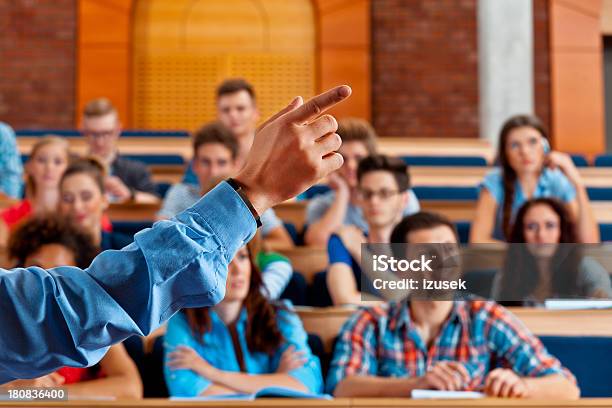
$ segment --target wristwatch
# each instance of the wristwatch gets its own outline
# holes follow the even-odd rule
[[[244,192],[244,187],[241,183],[236,180],[232,178],[228,178],[226,181],[238,194],[246,205],[250,211],[254,218],[256,222],[257,228],[261,227],[262,225],[259,215],[248,198]]]

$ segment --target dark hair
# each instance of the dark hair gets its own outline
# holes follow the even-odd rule
[[[540,285],[540,275],[538,271],[537,260],[528,248],[524,233],[524,219],[528,211],[536,205],[546,205],[557,214],[560,220],[560,228],[561,232],[559,243],[563,244],[576,243],[577,239],[576,227],[573,217],[562,202],[553,198],[540,198],[527,201],[518,211],[510,236],[510,244],[504,262],[504,270],[500,282],[500,301],[523,301]],[[550,263],[551,272],[551,287],[553,295],[563,297],[574,297],[578,295],[587,295],[579,285],[578,271],[582,256],[581,247],[574,245],[558,245]]]
[[[225,95],[233,94],[242,91],[246,91],[254,103],[256,99],[254,88],[249,82],[242,78],[231,78],[223,81],[218,87],[216,91],[217,99]]]
[[[106,171],[104,165],[98,160],[92,157],[87,157],[74,160],[65,171],[60,182],[60,189],[66,179],[72,175],[83,174],[90,176],[97,186],[103,195],[105,191],[104,182]]]
[[[404,161],[398,158],[386,156],[387,155],[374,155],[363,158],[359,163],[357,173],[359,183],[365,175],[371,172],[378,171],[384,171],[392,174],[396,181],[399,191],[404,192],[410,188],[410,179],[408,167]]]
[[[232,160],[236,158],[238,153],[238,143],[236,138],[230,130],[219,122],[213,122],[203,126],[193,134],[193,144],[194,158],[197,154],[197,152],[200,147],[206,144],[211,144],[215,143],[220,144],[227,148],[231,153]]]
[[[100,250],[93,242],[91,235],[72,222],[69,218],[52,214],[41,216],[36,216],[29,219],[22,224],[11,235],[8,246],[8,252],[10,257],[16,260],[17,264],[24,267],[27,257],[39,250],[42,246],[53,244],[61,245],[71,251],[76,261],[76,266],[83,268],[87,268]]]
[[[247,246],[251,265],[251,271],[249,291],[243,302],[247,312],[247,321],[245,334],[248,349],[252,352],[262,352],[271,354],[281,345],[283,338],[279,330],[277,322],[277,312],[279,307],[269,302],[262,292],[264,285],[261,272],[257,267],[254,259],[255,253],[253,246],[250,242]],[[211,330],[211,321],[209,313],[210,307],[183,309],[194,336],[198,341],[202,341],[202,335]]]
[[[538,198],[529,200],[523,204],[517,213],[514,223],[512,227],[509,242],[514,243],[526,243],[524,232],[524,219],[528,211],[533,207],[539,205],[546,205],[557,214],[560,220],[560,231],[561,229],[560,243],[578,243],[576,227],[573,216],[568,210],[565,204],[557,199],[545,197],[547,198]]]
[[[356,141],[364,143],[369,155],[375,155],[377,150],[376,147],[377,135],[370,123],[365,120],[357,118],[346,118],[338,121],[338,128],[336,132],[342,139],[343,143]]]
[[[548,139],[548,135],[542,123],[537,117],[530,115],[517,115],[510,118],[506,121],[501,129],[498,146],[498,158],[502,171],[503,178],[504,200],[502,206],[502,230],[506,238],[510,236],[512,213],[512,207],[514,199],[517,176],[515,171],[510,165],[506,151],[507,140],[512,130],[522,127],[529,127],[538,131],[544,138]]]
[[[415,231],[432,229],[441,226],[447,226],[452,230],[458,243],[459,242],[457,230],[453,222],[446,217],[440,214],[428,212],[420,212],[415,214],[404,217],[394,228],[391,235],[391,243],[406,243],[409,233]]]

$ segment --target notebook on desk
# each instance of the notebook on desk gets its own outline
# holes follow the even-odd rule
[[[436,390],[416,389],[411,391],[411,398],[416,399],[473,399],[484,398],[485,394],[479,392],[467,391],[444,391]]]
[[[249,401],[261,398],[285,398],[308,399],[315,399],[332,400],[331,396],[327,394],[315,394],[302,392],[287,388],[281,387],[266,387],[253,394],[233,394],[217,395],[188,397],[172,397],[169,399],[176,401],[204,401],[227,400],[238,400]]]

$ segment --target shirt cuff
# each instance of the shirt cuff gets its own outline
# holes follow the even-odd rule
[[[256,221],[247,206],[239,195],[227,182],[223,181],[214,188],[187,211],[198,214],[198,222],[205,225],[208,225],[218,238],[221,244],[226,250],[225,254],[227,263],[229,263],[238,249],[250,241],[255,234],[256,230]]]

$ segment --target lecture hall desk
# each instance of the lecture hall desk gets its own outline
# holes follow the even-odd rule
[[[451,408],[466,407],[489,408],[519,407],[538,408],[548,408],[558,407],[563,408],[586,407],[612,407],[612,399],[582,399],[575,401],[547,400],[548,401],[536,400],[488,399],[476,400],[430,400],[388,399],[384,398],[378,399],[362,398],[364,399],[337,399],[329,401],[313,400],[278,399],[263,399],[249,402],[239,401],[178,402],[165,399],[149,399],[138,401],[86,401],[75,401],[26,403],[0,402],[0,407],[11,407],[15,406],[40,407],[101,408],[156,408],[189,407],[218,408],[226,407],[237,408],[262,408],[266,407],[277,408],[398,408],[402,407],[411,408]]]

